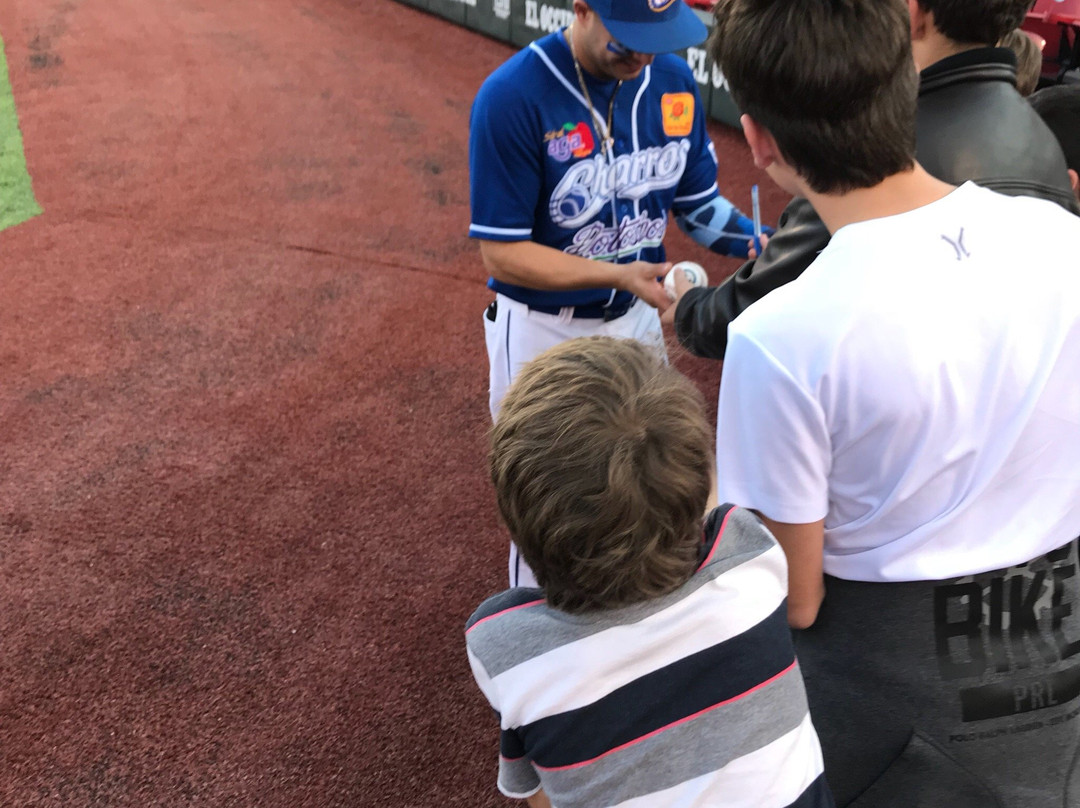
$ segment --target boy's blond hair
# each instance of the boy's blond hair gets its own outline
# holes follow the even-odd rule
[[[1021,95],[1028,96],[1034,92],[1037,87],[1042,67],[1042,52],[1035,40],[1024,31],[1018,28],[1005,35],[1000,42],[1000,46],[1011,48],[1017,57],[1017,88]]]

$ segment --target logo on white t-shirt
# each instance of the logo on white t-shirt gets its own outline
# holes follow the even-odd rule
[[[953,247],[956,252],[956,259],[960,261],[967,257],[971,257],[963,242],[964,236],[964,228],[961,228],[958,235],[955,240],[944,234],[940,237],[946,241],[949,245]]]

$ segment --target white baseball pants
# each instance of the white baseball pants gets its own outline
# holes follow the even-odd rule
[[[639,300],[621,317],[607,322],[598,318],[573,318],[573,307],[563,308],[559,314],[549,314],[530,310],[527,305],[497,293],[494,322],[484,313],[484,323],[490,370],[489,405],[493,420],[497,418],[500,403],[515,376],[524,365],[539,354],[560,343],[577,337],[600,336],[634,339],[652,347],[666,359],[663,334],[657,310]],[[536,579],[526,563],[519,556],[516,546],[511,542],[509,562],[509,581],[511,586],[537,587]]]

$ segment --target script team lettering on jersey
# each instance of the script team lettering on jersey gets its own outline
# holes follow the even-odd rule
[[[553,222],[566,229],[575,229],[592,219],[614,195],[620,198],[639,200],[656,190],[676,186],[683,173],[690,144],[685,140],[671,142],[662,147],[651,147],[619,156],[610,162],[602,155],[597,154],[572,166],[558,183],[549,201],[549,216]]]

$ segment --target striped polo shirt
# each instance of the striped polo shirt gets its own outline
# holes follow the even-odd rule
[[[834,805],[823,775],[822,759],[786,619],[786,564],[783,552],[755,515],[727,504],[713,511],[707,518],[701,564],[690,580],[675,592],[647,602],[600,612],[570,614],[548,607],[541,590],[517,588],[488,599],[469,619],[466,630],[468,656],[477,682],[501,720],[501,742],[498,785],[504,795],[525,799],[542,786],[556,808],[616,806],[720,806],[825,808]]]

